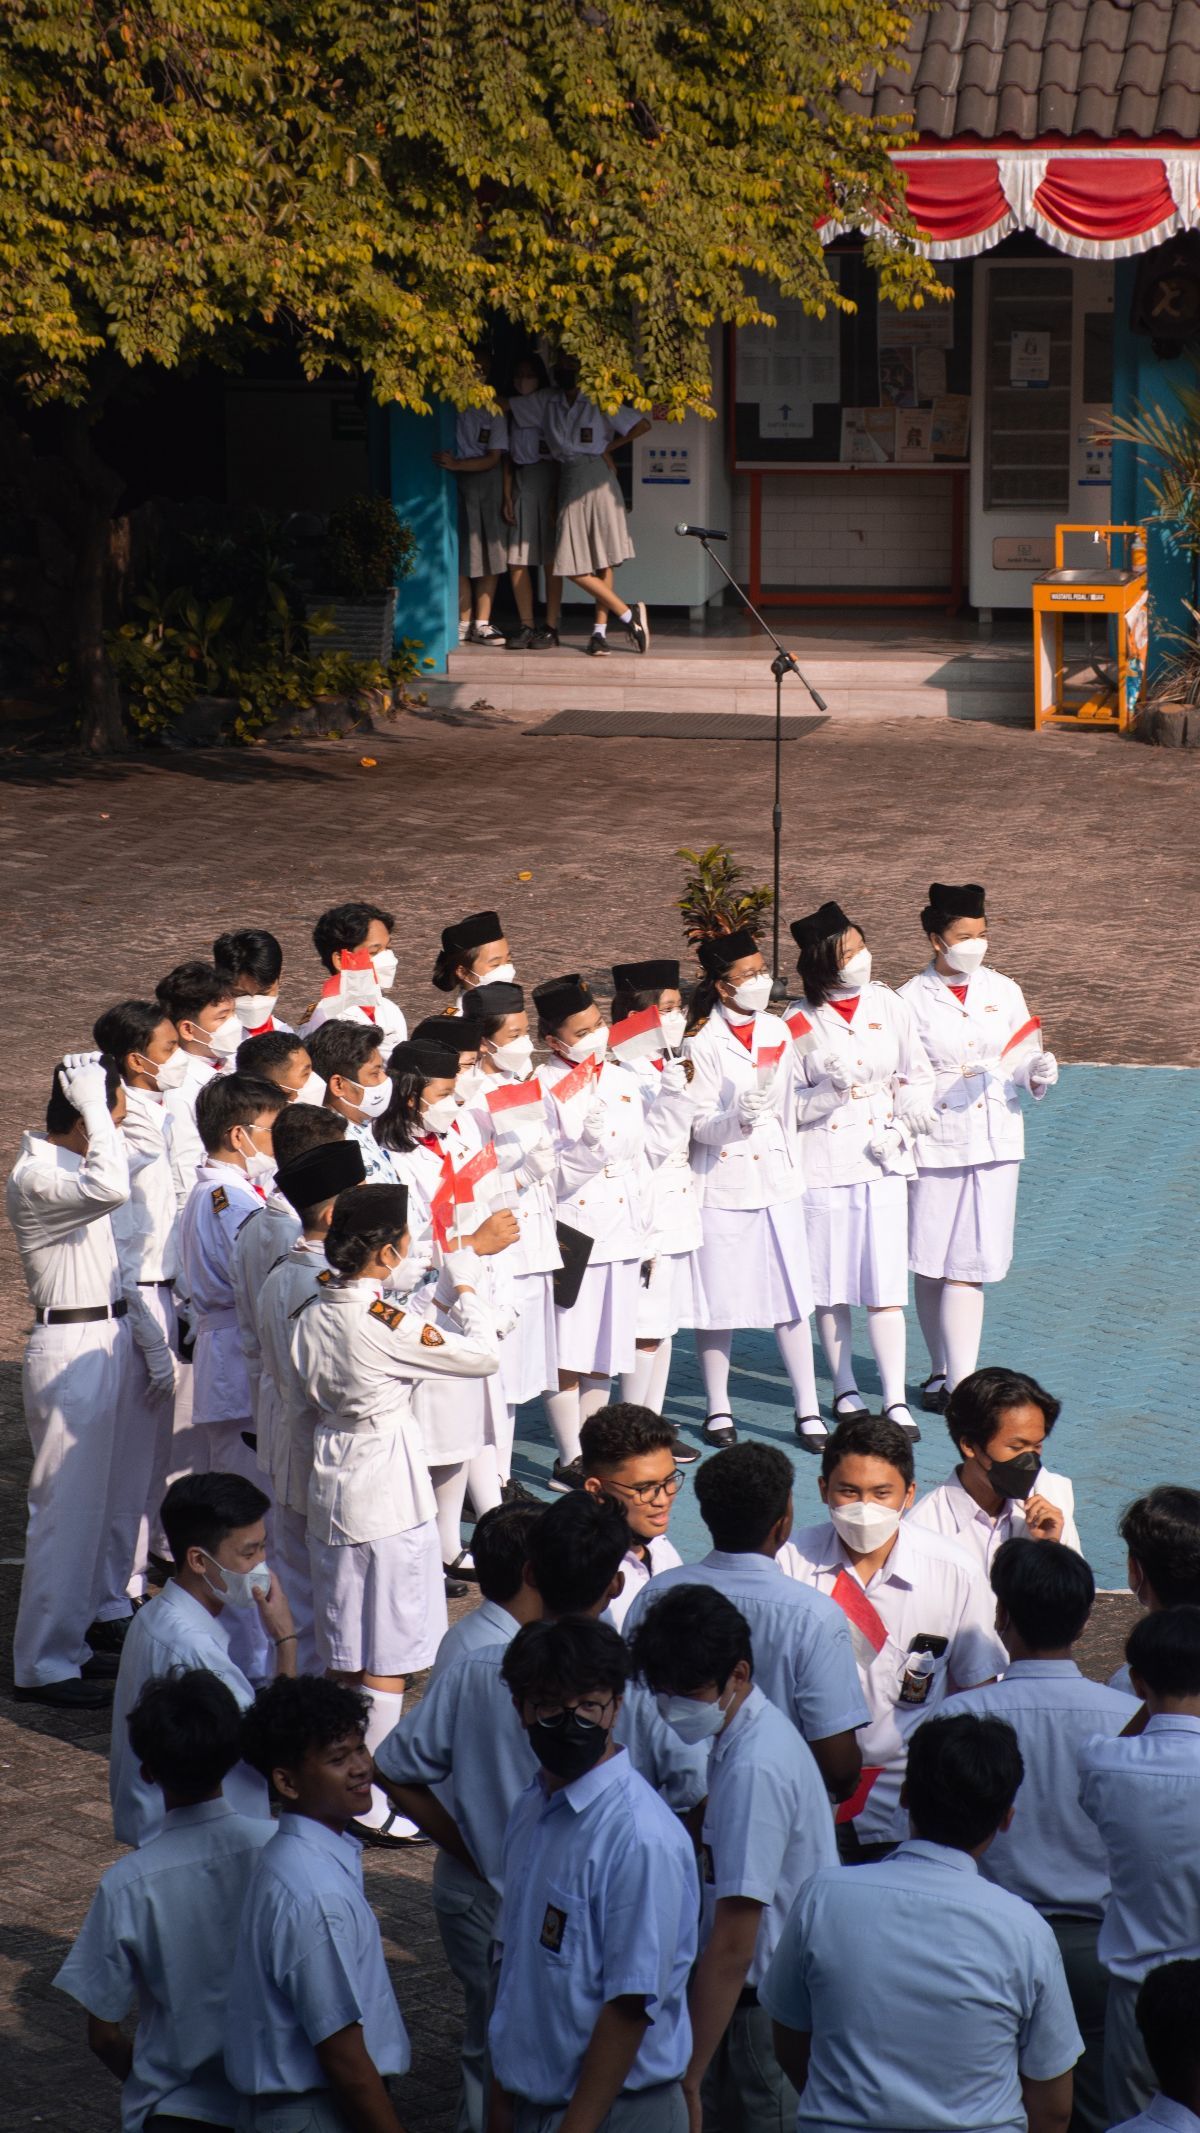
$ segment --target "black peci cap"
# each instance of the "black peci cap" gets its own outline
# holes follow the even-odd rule
[[[729,933],[714,936],[701,940],[696,949],[701,966],[709,977],[718,978],[739,961],[759,953],[759,942],[748,929],[742,928]]]
[[[485,944],[505,938],[504,929],[498,914],[494,911],[484,911],[469,915],[443,929],[441,937],[443,951],[450,955],[469,952]]]
[[[678,960],[659,958],[611,966],[614,988],[618,991],[648,991],[657,993],[679,988],[680,968]]]
[[[463,995],[462,1004],[463,1018],[471,1020],[508,1015],[523,1012],[525,1004],[525,996],[521,985],[500,981],[486,981],[479,985],[468,988]]]
[[[570,973],[544,982],[533,988],[532,996],[540,1020],[548,1028],[558,1027],[567,1019],[595,1004],[591,990],[578,973]]]
[[[985,892],[983,886],[978,884],[950,885],[936,882],[929,885],[928,904],[933,910],[947,918],[969,918],[976,919],[985,917]]]
[[[309,1148],[278,1169],[275,1182],[277,1188],[297,1212],[338,1196],[340,1192],[361,1184],[367,1175],[361,1148],[357,1139],[344,1139]]]
[[[840,905],[834,901],[826,901],[815,911],[791,924],[789,929],[796,944],[801,949],[815,945],[821,940],[839,936],[850,930],[852,923]]]

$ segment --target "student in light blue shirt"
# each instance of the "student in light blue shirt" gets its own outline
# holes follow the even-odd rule
[[[540,1769],[513,1808],[504,1843],[504,1895],[497,1927],[500,1973],[488,2036],[493,2074],[492,2133],[552,2133],[570,2108],[580,2124],[610,2133],[687,2133],[687,2111],[680,2084],[692,2050],[686,1986],[696,1950],[698,1901],[693,1847],[677,1820],[638,1774],[612,1730],[629,1673],[629,1654],[621,1636],[606,1623],[575,1618],[527,1625],[506,1650],[503,1674]]]
[[[906,2127],[949,2133],[1065,2133],[1071,2110],[1072,2068],[1083,2048],[1050,1926],[1028,1904],[981,1878],[977,1862],[999,1829],[1007,1828],[1023,1772],[1013,1729],[997,1719],[940,1714],[912,1735],[904,1790],[913,1835],[883,1862],[819,1872],[805,1884],[791,1912],[759,1995],[773,2017],[776,2053],[800,2094],[797,2127],[863,2133]]]
[[[702,1952],[688,1991],[694,2043],[684,2086],[692,2120],[722,2128],[720,2133],[784,2133],[794,2123],[797,2097],[774,2055],[770,2018],[757,1996],[794,1898],[809,1875],[838,1863],[832,1812],[816,1763],[795,1728],[753,1683],[753,1653],[748,1625],[729,1600],[709,1587],[679,1585],[648,1610],[633,1642],[634,1669],[655,1693],[660,1713],[685,1742],[712,1742],[702,1833]]]
[[[1135,2014],[1146,2052],[1159,2088],[1144,2110],[1114,2129],[1112,2133],[1200,2133],[1200,1960],[1176,1960],[1151,1971],[1139,1990]]]
[[[430,1677],[431,1683],[462,1657],[496,1643],[506,1644],[524,1622],[540,1615],[540,1599],[525,1577],[530,1533],[546,1507],[538,1502],[503,1503],[486,1512],[477,1522],[472,1543],[472,1554],[482,1602],[450,1626],[439,1645]]]
[[[715,1545],[703,1561],[660,1572],[639,1592],[625,1620],[625,1633],[631,1637],[651,1605],[679,1583],[708,1585],[723,1593],[746,1619],[757,1656],[756,1684],[804,1735],[831,1795],[839,1801],[849,1798],[858,1783],[863,1761],[855,1730],[869,1722],[845,1615],[829,1598],[781,1570],[775,1560],[793,1528],[792,1462],[778,1448],[749,1442],[721,1451],[698,1467],[695,1484],[697,1503]]]
[[[385,2082],[409,2070],[410,2042],[389,1980],[378,1924],[363,1892],[361,1845],[346,1832],[369,1802],[372,1767],[365,1740],[369,1701],[360,1691],[313,1675],[276,1681],[260,1693],[244,1722],[243,1751],[284,1803],[276,1834],[260,1853],[247,1890],[231,1971],[224,2053],[227,2076],[241,2099],[238,2133],[344,2133],[348,2124],[381,2133],[403,2133]]]
[[[215,2128],[232,2126],[237,2101],[225,2077],[222,2056],[230,1954],[254,1857],[273,1835],[271,1822],[238,1815],[222,1796],[222,1781],[240,1756],[241,1713],[230,1690],[207,1669],[149,1682],[128,1719],[132,1750],[149,1781],[162,1788],[165,1816],[140,1848],[105,1871],[76,1942],[53,1982],[87,2011],[89,2048],[122,2081],[122,2133],[139,2133],[143,2125],[202,2120]],[[132,2043],[121,2025],[136,2001],[139,2019]]]
[[[1129,2117],[1147,2105],[1154,2090],[1153,2074],[1137,2027],[1135,2011],[1139,1984],[1158,1965],[1177,1958],[1200,1959],[1200,1606],[1180,1606],[1148,1614],[1135,1625],[1125,1649],[1135,1695],[1143,1699],[1147,1714],[1142,1732],[1129,1737],[1091,1739],[1078,1755],[1079,1802],[1098,1830],[1107,1854],[1112,1890],[1098,1942],[1099,1955],[1110,1976],[1105,2035],[1105,2083],[1110,2122]]]

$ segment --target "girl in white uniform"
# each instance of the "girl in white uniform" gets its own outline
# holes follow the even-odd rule
[[[866,1305],[870,1340],[882,1386],[883,1414],[916,1442],[921,1434],[905,1401],[908,1180],[915,1176],[914,1133],[932,1122],[933,1073],[909,1006],[871,978],[872,959],[863,935],[836,902],[828,902],[790,928],[798,947],[803,998],[794,1004],[813,1028],[817,1048],[800,1058],[799,1110],[805,1178],[805,1213],[818,1329],[834,1382],[834,1421],[867,1408],[855,1380],[850,1307]],[[821,1423],[805,1420],[796,1431],[802,1446],[816,1453],[828,1435]]]
[[[921,921],[934,954],[931,963],[899,990],[914,1014],[937,1079],[931,1129],[916,1140],[917,1177],[909,1193],[909,1263],[915,1277],[915,1302],[932,1367],[921,1389],[927,1411],[943,1412],[949,1391],[976,1368],[983,1322],[983,1284],[1003,1280],[1011,1263],[1019,1167],[1025,1151],[1020,1091],[1040,1101],[1059,1076],[1057,1062],[1036,1033],[1005,1062],[1004,1048],[1031,1020],[1018,984],[983,965],[988,945],[983,888],[977,884],[954,886],[933,882]]]
[[[508,533],[503,516],[502,453],[509,441],[505,415],[476,407],[463,410],[457,416],[454,450],[436,450],[433,462],[456,476],[458,493],[459,604],[459,641],[503,645],[503,635],[490,620],[499,573],[507,566]]]
[[[559,468],[556,534],[552,568],[557,578],[570,577],[595,603],[593,632],[587,649],[593,656],[606,653],[609,619],[617,619],[637,653],[648,650],[649,632],[645,604],[641,600],[628,603],[613,591],[613,569],[634,556],[624,501],[610,453],[616,440],[635,440],[651,427],[649,421],[626,406],[610,416],[579,394],[579,361],[563,355],[555,365],[556,391],[545,408],[546,438]]]
[[[495,910],[471,914],[443,929],[440,948],[431,977],[432,986],[446,994],[458,994],[453,1006],[446,1013],[461,1014],[464,996],[472,987],[485,983],[515,982],[515,971],[501,921]]]
[[[661,1043],[658,1055],[638,1058],[632,1066],[642,1086],[646,1117],[646,1159],[643,1180],[649,1226],[646,1254],[641,1267],[637,1304],[637,1360],[634,1370],[621,1376],[620,1399],[661,1413],[665,1402],[674,1334],[691,1321],[691,1255],[702,1242],[699,1194],[690,1161],[691,1099],[686,1067],[681,1055],[686,1025],[677,959],[652,959],[613,967],[613,1025],[652,1006],[660,1011]],[[685,1463],[693,1463],[698,1455],[690,1447],[682,1449]]]
[[[539,1077],[548,1094],[546,1107],[557,1153],[557,1220],[592,1238],[592,1248],[575,1304],[556,1312],[558,1388],[545,1402],[557,1450],[550,1487],[561,1492],[582,1485],[579,1433],[583,1421],[608,1402],[611,1377],[633,1369],[636,1358],[637,1289],[647,1232],[641,1181],[645,1147],[644,1105],[640,1084],[631,1070],[605,1058],[608,1032],[588,986],[574,973],[533,988],[541,1035],[552,1055]],[[554,1092],[584,1064],[596,1069],[579,1091],[556,1102]]]
[[[519,358],[513,370],[511,395],[503,401],[508,421],[509,441],[503,464],[504,489],[503,516],[509,528],[508,570],[521,627],[507,642],[510,650],[541,649],[558,645],[562,582],[552,571],[556,527],[557,469],[546,434],[545,413],[552,394],[542,358],[534,351]],[[546,623],[541,629],[535,626],[535,593],[538,568],[544,569],[546,582]]]
[[[744,929],[699,943],[699,957],[705,976],[692,998],[691,1031],[684,1050],[694,1069],[691,1159],[702,1202],[702,1242],[692,1258],[692,1320],[706,1393],[705,1442],[721,1448],[737,1441],[727,1390],[734,1329],[772,1326],[792,1388],[797,1424],[819,1418],[809,1319],[812,1299],[797,1112],[802,1072],[787,1024],[766,1010],[772,982],[754,937]]]

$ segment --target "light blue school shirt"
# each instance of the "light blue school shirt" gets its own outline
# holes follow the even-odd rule
[[[512,1614],[500,1603],[483,1598],[479,1605],[450,1626],[439,1644],[430,1677],[431,1682],[459,1659],[490,1644],[506,1644],[511,1641],[519,1626]]]
[[[230,1982],[224,2053],[227,2076],[240,2095],[292,2095],[328,2086],[314,2047],[347,2026],[361,2024],[367,2053],[381,2075],[406,2073],[411,2057],[409,2041],[387,1972],[378,1924],[363,1892],[362,1849],[357,1841],[305,1816],[288,1812],[280,1816],[275,1838],[260,1852],[245,1898]]]
[[[1016,1733],[1025,1768],[1010,1829],[997,1835],[979,1861],[980,1874],[1051,1916],[1102,1918],[1110,1889],[1107,1853],[1094,1825],[1079,1805],[1077,1763],[1081,1743],[1097,1735],[1118,1736],[1139,1709],[1138,1701],[1085,1678],[1072,1660],[1027,1659],[1011,1662],[1002,1680],[953,1695],[934,1715],[935,1719],[965,1713],[1005,1720]]]
[[[1110,2133],[1200,2133],[1200,2118],[1185,2106],[1162,2095],[1155,2095],[1144,2111],[1112,2128]]]
[[[122,2133],[136,2133],[152,2113],[231,2124],[237,2102],[225,2076],[222,2055],[230,1960],[254,1855],[274,1837],[272,1823],[239,1815],[222,1799],[171,1811],[138,1850],[120,1859],[103,1874],[79,1935],[53,1983],[98,2020],[119,2024],[136,1999],[138,2010],[132,2069],[121,2091]]]
[[[867,2133],[867,2129],[922,2128],[928,2133],[1027,2133],[1020,2079],[1054,2080],[1073,2066],[1083,2050],[1053,1932],[1033,1908],[982,1878],[969,1853],[911,1838],[880,1864],[821,1871],[804,1886],[787,1922],[759,1997],[776,2022],[813,2037],[808,2075],[796,2124],[830,2133]]]
[[[1152,1715],[1141,1735],[1120,1739],[1097,1738],[1085,1743],[1078,1756],[1079,1802],[1096,1827],[1107,1851],[1112,1891],[1098,1940],[1099,1959],[1114,1976],[1138,1982],[1156,1965],[1178,1958],[1200,1959],[1200,1719],[1183,1715]]]
[[[869,1715],[861,1689],[846,1618],[828,1597],[785,1574],[773,1560],[760,1554],[712,1550],[699,1564],[688,1564],[659,1573],[638,1593],[624,1625],[629,1638],[647,1610],[666,1592],[680,1585],[701,1584],[719,1591],[735,1605],[749,1626],[754,1654],[756,1684],[811,1743],[868,1724]]]
[[[763,1979],[800,1885],[821,1868],[837,1866],[837,1852],[832,1809],[814,1758],[793,1725],[755,1686],[714,1742],[709,1763],[709,1787],[702,1829],[703,1945],[711,1934],[718,1900],[745,1897],[764,1906],[746,1983],[756,1987]]]
[[[164,1811],[161,1789],[146,1783],[129,1743],[127,1718],[146,1684],[178,1670],[202,1669],[215,1675],[228,1686],[242,1710],[254,1702],[254,1689],[229,1654],[227,1611],[216,1617],[171,1577],[159,1593],[135,1613],[122,1647],[114,1696],[110,1750],[109,1787],[115,1836],[122,1842],[139,1846],[162,1824]],[[227,1774],[222,1789],[225,1800],[237,1813],[264,1820],[271,1818],[267,1782],[242,1761]]]
[[[680,2079],[689,2061],[692,2041],[687,2008],[687,1978],[696,1953],[698,1901],[693,1847],[677,1820],[621,1752],[607,1759],[573,1783],[548,1795],[541,1773],[523,1792],[510,1817],[502,1859],[505,1888],[496,1934],[501,1959],[496,2000],[487,2035],[493,2072],[501,2087],[544,2108],[563,2105],[574,2092],[584,2055],[604,2004],[624,1994],[644,1998],[650,2022],[624,2086],[635,2091]]]

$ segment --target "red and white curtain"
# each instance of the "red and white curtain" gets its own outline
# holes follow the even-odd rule
[[[1145,251],[1179,232],[1200,225],[1200,157],[1195,153],[1153,155],[1138,151],[991,154],[986,152],[919,150],[897,152],[895,161],[906,177],[908,205],[926,238],[925,249],[937,259],[969,258],[994,247],[1013,231],[1028,229],[1054,248],[1078,258],[1113,259]],[[827,237],[841,233],[827,225]]]

